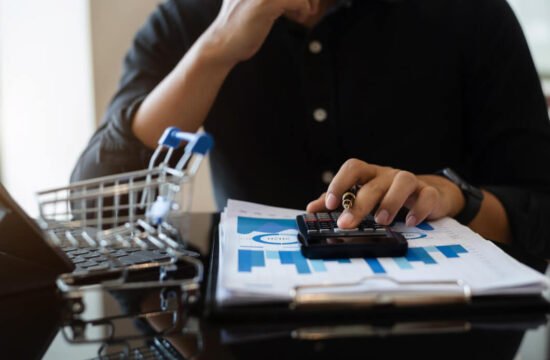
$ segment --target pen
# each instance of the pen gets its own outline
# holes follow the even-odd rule
[[[352,208],[356,197],[357,187],[355,185],[342,195],[342,206],[344,209],[348,209]]]

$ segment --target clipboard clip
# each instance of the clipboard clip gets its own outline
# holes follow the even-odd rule
[[[465,304],[471,301],[471,288],[462,280],[416,281],[400,281],[388,276],[368,276],[355,282],[335,284],[324,284],[302,285],[296,286],[291,292],[292,301],[289,305],[290,309],[338,308],[346,307],[363,308],[369,308],[381,306],[409,307],[418,306],[454,304]]]

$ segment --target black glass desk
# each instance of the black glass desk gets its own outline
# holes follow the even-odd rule
[[[202,318],[200,309],[185,317],[183,327],[166,335],[161,334],[171,326],[173,319],[164,313],[137,319],[133,318],[118,319],[115,325],[107,323],[85,324],[81,328],[90,342],[76,343],[70,341],[73,329],[60,330],[63,306],[54,290],[31,293],[4,300],[0,314],[0,357],[7,359],[75,359],[114,358],[211,359],[307,359],[314,358],[337,359],[404,359],[549,359],[550,334],[545,313],[534,312],[527,314],[500,314],[472,319],[424,319],[420,313],[415,319],[401,322],[371,319],[367,321],[349,318],[325,322],[321,319],[310,322],[295,323],[283,319],[277,320],[215,321]],[[85,315],[91,319],[103,319],[123,312],[144,313],[158,306],[159,292],[135,291],[122,294],[100,292],[87,295],[84,299],[87,308]],[[193,214],[191,220],[191,228],[183,235],[208,261],[213,229],[218,218],[211,214]],[[104,342],[110,336],[117,341]]]

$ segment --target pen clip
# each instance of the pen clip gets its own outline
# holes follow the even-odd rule
[[[354,185],[346,192],[342,195],[342,207],[346,210],[352,208],[356,198],[356,195],[358,187],[357,185]]]

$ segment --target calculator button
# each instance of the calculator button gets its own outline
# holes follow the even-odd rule
[[[306,221],[305,224],[307,228],[308,231],[314,231],[318,230],[317,223],[316,221]]]
[[[341,212],[333,212],[330,214],[332,219],[335,221],[337,221],[341,214]]]

